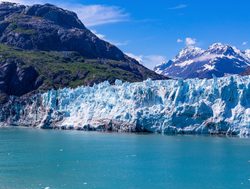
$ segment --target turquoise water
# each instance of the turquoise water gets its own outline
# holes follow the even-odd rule
[[[250,139],[231,138],[221,137],[187,136],[172,136],[127,134],[86,132],[72,131],[50,131],[34,129],[25,129],[5,128],[0,130],[0,189],[37,189],[41,188],[60,189],[82,189],[86,188],[109,189],[195,189],[231,189],[250,189]]]

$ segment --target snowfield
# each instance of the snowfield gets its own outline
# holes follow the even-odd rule
[[[238,135],[245,136],[250,134],[250,76],[242,77],[235,76],[230,77],[207,79],[172,80],[156,81],[149,80],[138,83],[123,83],[117,80],[114,86],[106,82],[90,87],[81,87],[74,89],[65,88],[57,91],[53,90],[43,94],[36,95],[30,98],[22,99],[14,98],[6,105],[1,110],[0,118],[2,126],[16,125],[21,126],[29,126],[47,128],[90,130],[131,131],[145,131],[169,134],[219,134]]]

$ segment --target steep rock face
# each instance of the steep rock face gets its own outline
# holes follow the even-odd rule
[[[42,83],[42,81],[38,79],[39,74],[37,72],[32,66],[27,67],[23,67],[21,63],[14,60],[8,59],[4,64],[0,65],[0,92],[3,93],[16,96],[20,96],[38,88]]]
[[[76,89],[68,89],[54,90],[25,99],[13,98],[11,102],[3,107],[0,114],[1,125],[11,125],[34,126],[44,128],[75,129],[84,130],[144,131],[171,134],[217,134],[240,135],[250,135],[250,76],[245,77],[229,77],[199,80],[200,79],[180,80],[173,80],[155,81],[149,80],[137,83],[123,83],[117,80],[113,86],[106,82],[90,87],[80,87]]]
[[[242,52],[236,48],[228,45],[224,45],[220,43],[216,43],[212,45],[206,50],[203,50],[199,48],[190,46],[182,50],[174,59],[162,64],[155,67],[156,72],[170,77],[185,78],[212,78],[214,75],[218,77],[222,77],[226,75],[235,74],[240,74],[246,70],[250,65],[250,61],[249,57],[246,52]]]

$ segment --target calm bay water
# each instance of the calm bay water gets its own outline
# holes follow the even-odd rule
[[[4,128],[0,130],[0,189],[37,189],[41,188],[60,189],[90,189],[94,188],[103,189],[150,189],[154,188],[163,189],[189,189],[193,188],[212,189],[236,189],[250,189],[250,139],[231,138],[221,137],[187,136],[172,136],[127,134],[86,132],[72,131],[51,131],[32,129]]]

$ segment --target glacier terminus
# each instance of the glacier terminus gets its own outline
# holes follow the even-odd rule
[[[147,80],[143,82],[133,83],[124,82],[117,80],[113,86],[106,82],[90,87],[79,87],[75,89],[66,88],[58,90],[52,90],[45,93],[22,98],[12,97],[9,103],[5,104],[1,109],[0,126],[17,126],[36,127],[48,129],[61,129],[94,130],[111,131],[138,132],[142,131],[169,134],[214,134],[237,135],[246,136],[250,134],[250,76],[231,76],[222,78],[204,79],[170,80],[155,81]]]

